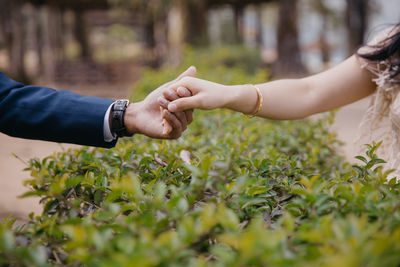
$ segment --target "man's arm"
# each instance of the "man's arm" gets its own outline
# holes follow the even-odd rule
[[[109,148],[114,146],[117,140],[113,140],[115,133],[110,132],[109,118],[110,108],[114,101],[107,99],[85,96],[66,91],[58,91],[49,88],[37,86],[27,86],[12,80],[0,72],[0,132],[16,137],[103,147]],[[176,79],[159,87],[148,95],[143,101],[129,104],[124,113],[123,117],[115,126],[122,125],[126,129],[128,134],[143,134],[149,137],[164,139],[178,139],[192,120],[192,111],[178,112],[174,114],[160,107],[158,100],[171,84],[178,81],[182,78],[195,76],[196,72],[195,67],[190,67]]]
[[[49,88],[37,86],[26,86],[20,83],[14,81],[0,72],[0,131],[11,136],[30,139],[34,139],[58,142],[72,143],[76,144],[103,147],[114,147],[116,140],[107,143],[104,139],[104,118],[107,110],[114,100],[85,96],[66,91],[57,91]]]

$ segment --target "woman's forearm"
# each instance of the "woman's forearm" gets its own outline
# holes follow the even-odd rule
[[[361,63],[354,55],[340,64],[324,72],[300,79],[279,80],[258,85],[263,95],[263,106],[258,115],[258,116],[272,119],[297,119],[306,117],[310,115],[334,109],[351,103],[361,99],[371,94],[375,91],[376,85],[373,81],[371,73],[361,67]],[[226,107],[249,114],[255,110],[257,103],[257,91],[251,86],[235,86],[232,88],[236,91]]]
[[[262,108],[258,114],[258,116],[271,119],[285,120],[298,119],[306,117],[319,111],[315,105],[313,105],[313,91],[306,79],[287,79],[285,80],[279,80],[257,85],[261,92],[263,97],[263,104]],[[250,85],[238,85],[231,88],[232,92],[226,107],[236,111],[242,112],[248,114],[256,110],[258,102],[258,97],[256,89]]]
[[[263,104],[262,108],[257,115],[265,118],[281,120],[300,119],[316,113],[322,112],[337,108],[356,101],[373,93],[376,87],[369,72],[361,67],[361,63],[354,55],[340,64],[324,72],[300,79],[292,79],[280,80],[257,85],[261,92],[263,100]],[[259,103],[257,90],[251,85],[244,85],[228,86],[196,78],[187,77],[177,83],[172,85],[170,90],[175,90],[182,97],[179,93],[181,87],[186,88],[191,91],[193,97],[184,97],[176,100],[167,106],[170,112],[174,112],[196,108],[205,109],[227,108],[248,114],[254,113],[257,109]]]

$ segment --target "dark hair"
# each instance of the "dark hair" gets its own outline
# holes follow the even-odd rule
[[[368,47],[374,48],[372,52],[363,53],[361,52],[357,52],[358,56],[373,62],[379,62],[383,61],[388,60],[389,64],[390,79],[394,78],[400,74],[400,22],[390,32],[390,36],[375,45],[374,45]]]

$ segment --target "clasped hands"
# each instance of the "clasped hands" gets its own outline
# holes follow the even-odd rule
[[[149,94],[143,101],[131,103],[125,111],[124,122],[128,132],[132,134],[142,134],[152,138],[163,139],[176,139],[180,137],[182,133],[193,120],[193,111],[191,110],[176,112],[173,113],[164,108],[166,105],[160,105],[160,101],[166,96],[171,100],[175,100],[179,96],[169,94],[171,85],[175,84],[185,77],[194,77],[196,74],[196,70],[194,67],[190,67],[176,79],[161,86]],[[186,97],[191,95],[189,90],[184,91],[181,96]]]
[[[167,139],[176,139],[180,137],[182,133],[193,120],[193,109],[197,108],[207,110],[219,108],[227,108],[246,113],[249,113],[255,108],[245,103],[253,102],[257,97],[254,89],[250,88],[234,86],[228,86],[196,78],[196,68],[190,67],[176,79],[161,86],[148,95],[143,101],[130,104],[126,111],[124,121],[128,131],[133,134],[143,134],[152,138]]]

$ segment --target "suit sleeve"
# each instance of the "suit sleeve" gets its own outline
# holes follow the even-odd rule
[[[112,100],[95,97],[85,96],[66,91],[59,91],[49,88],[37,86],[27,86],[12,80],[0,72],[0,131],[11,136],[23,138],[76,144],[109,148],[115,146],[116,141],[110,142],[105,142],[103,132],[104,117],[108,108],[113,102]]]

